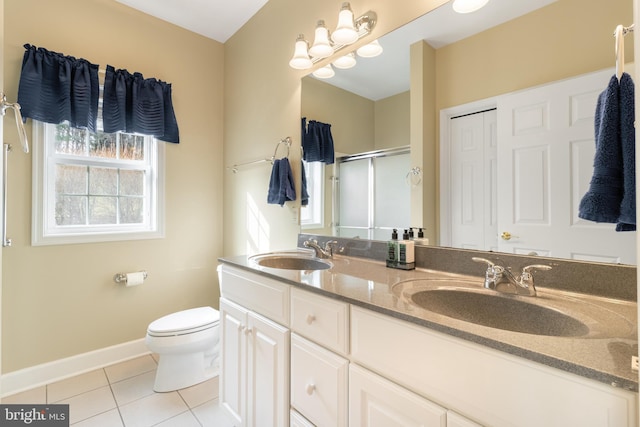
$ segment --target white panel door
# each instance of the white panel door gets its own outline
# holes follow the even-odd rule
[[[509,232],[511,239],[499,238],[499,251],[522,254],[534,253],[539,255],[582,260],[636,264],[635,232],[615,232],[615,224],[598,224],[578,218],[578,207],[581,199],[588,189],[593,170],[593,160],[595,151],[594,130],[594,116],[598,94],[607,86],[613,72],[607,70],[515,93],[498,98],[498,193],[498,233]]]
[[[446,410],[432,402],[404,388],[357,365],[351,364],[349,368],[349,386],[350,426],[373,427],[446,427]]]
[[[249,311],[246,333],[247,333],[248,361],[247,390],[248,425],[260,427],[281,426],[285,427],[289,425],[289,333],[288,329],[257,314]]]
[[[497,134],[496,111],[492,110],[451,118],[451,145],[450,149],[451,161],[451,242],[453,247],[468,249],[497,250],[496,178],[497,162]]]
[[[221,354],[220,397],[220,404],[232,418],[235,426],[241,427],[247,425],[245,417],[246,407],[246,339],[244,334],[248,311],[241,307],[222,298],[220,302]]]

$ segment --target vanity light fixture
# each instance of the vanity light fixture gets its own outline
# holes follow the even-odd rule
[[[454,11],[462,14],[474,12],[480,9],[486,5],[489,0],[454,0],[452,6]]]
[[[358,56],[365,58],[370,58],[375,57],[379,55],[383,52],[383,47],[379,43],[377,39],[372,42],[357,49]]]
[[[294,54],[292,58],[288,64],[293,68],[302,70],[307,69],[312,67],[313,63],[309,56],[308,49],[308,43],[305,39],[303,34],[299,34],[296,40]]]
[[[303,34],[299,34],[296,40],[294,54],[289,64],[292,68],[304,70],[311,68],[314,64],[323,59],[331,56],[346,46],[355,42],[361,38],[371,33],[377,22],[377,16],[375,12],[369,11],[354,20],[352,11],[348,2],[343,2],[341,10],[338,19],[338,25],[335,31],[330,34],[326,27],[324,20],[318,20],[315,32],[315,37],[313,45],[309,49],[309,44],[305,39]]]
[[[354,67],[356,64],[356,60],[355,56],[353,52],[351,52],[341,57],[340,57],[333,62],[333,64],[336,68],[343,69],[348,69]]]
[[[319,20],[315,32],[315,37],[314,42],[312,46],[309,50],[310,55],[316,58],[325,58],[330,56],[335,52],[329,40],[329,33],[325,25],[324,20]]]
[[[328,64],[324,66],[320,68],[319,68],[312,73],[315,77],[322,79],[326,79],[331,78],[335,76],[335,72],[332,67],[331,64]]]

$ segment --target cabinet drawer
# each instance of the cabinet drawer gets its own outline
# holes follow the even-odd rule
[[[219,267],[221,296],[237,303],[276,322],[285,326],[289,326],[289,294],[290,286],[286,284],[243,270],[234,268],[224,264]]]
[[[349,304],[295,288],[291,288],[291,329],[301,335],[319,344],[344,355],[348,354]]]
[[[318,427],[332,427],[347,426],[348,415],[347,411],[348,369],[348,361],[341,357],[292,333],[291,338],[291,406],[301,413],[305,418]]]

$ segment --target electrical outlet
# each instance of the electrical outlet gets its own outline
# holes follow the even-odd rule
[[[639,370],[639,361],[638,356],[632,356],[631,365],[632,370],[637,371]]]

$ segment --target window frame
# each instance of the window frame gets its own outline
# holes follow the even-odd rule
[[[145,189],[149,188],[149,195],[145,197],[145,203],[148,203],[148,216],[142,224],[107,224],[72,226],[55,226],[55,187],[54,170],[56,164],[82,165],[123,169],[127,169],[127,160],[104,159],[55,154],[51,153],[50,135],[47,130],[47,126],[57,126],[33,120],[32,155],[32,204],[33,208],[31,242],[33,246],[107,242],[164,238],[164,192],[165,145],[152,137],[145,137],[145,152],[148,156],[145,167],[148,174]],[[140,170],[139,166],[130,168]]]
[[[307,190],[309,197],[307,206],[301,206],[300,223],[301,229],[315,229],[324,227],[324,213],[325,163],[317,162],[310,162],[302,161],[302,167],[306,167],[306,172]]]

